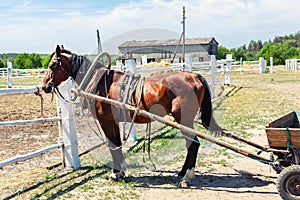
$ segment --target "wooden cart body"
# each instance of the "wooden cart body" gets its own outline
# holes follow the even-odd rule
[[[289,148],[289,146],[300,148],[300,129],[299,120],[295,111],[292,112],[276,120],[269,123],[265,130],[266,130],[267,137],[270,148],[279,149],[285,149]]]

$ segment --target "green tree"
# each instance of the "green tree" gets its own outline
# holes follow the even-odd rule
[[[296,57],[299,58],[300,58],[300,48],[297,48],[296,52],[297,50],[297,54]]]
[[[16,68],[23,69],[28,69],[41,68],[42,66],[41,58],[40,55],[34,53],[30,54],[26,53],[22,53],[21,55],[20,53],[14,61],[14,66],[15,64]]]
[[[290,47],[287,42],[286,42],[282,44],[278,43],[271,43],[264,45],[264,47],[257,53],[257,57],[262,57],[266,59],[269,59],[269,57],[273,57],[273,63],[276,64],[284,64],[286,59],[297,57],[298,53],[297,48],[293,47]]]
[[[230,52],[233,56],[233,57],[235,60],[239,60],[241,58],[244,60],[246,60],[246,54],[247,50],[246,45],[243,45],[236,49],[234,48],[231,49]]]
[[[49,55],[45,56],[42,60],[42,68],[47,69],[48,67],[48,65],[50,61],[51,55]]]
[[[231,53],[230,52],[229,49],[225,48],[227,47],[222,46],[218,46],[218,59],[225,59],[227,54]]]
[[[4,62],[1,60],[0,61],[0,68],[4,68],[5,66]]]

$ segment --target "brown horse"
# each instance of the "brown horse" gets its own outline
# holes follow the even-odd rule
[[[139,106],[142,109],[161,116],[168,114],[172,115],[177,123],[193,128],[193,121],[200,107],[202,123],[205,128],[210,129],[219,130],[219,126],[214,121],[212,115],[212,105],[211,101],[210,90],[206,80],[199,74],[190,72],[176,71],[153,76],[145,79],[143,90],[140,96],[133,96],[132,102],[136,102],[138,98],[142,97]],[[118,113],[118,109],[111,105],[95,99],[95,106],[96,116],[109,142],[110,152],[112,156],[114,169],[111,178],[116,179],[124,178],[126,165],[122,150],[122,141],[120,135],[118,122],[121,120],[118,115],[113,113]],[[82,65],[86,65],[81,68],[88,68],[91,63],[87,58],[72,53],[57,46],[56,50],[53,54],[50,61],[48,71],[43,80],[43,90],[48,94],[63,81],[70,77],[77,80],[82,70],[78,69]],[[117,100],[119,99],[120,91],[120,86],[124,73],[119,71],[105,69],[108,71],[99,80],[95,94]],[[193,140],[186,139],[187,155],[183,166],[178,175],[183,177],[181,181],[188,184],[193,177],[199,145],[197,137],[184,132],[182,134]],[[138,115],[135,119],[135,123],[150,123],[151,119]]]

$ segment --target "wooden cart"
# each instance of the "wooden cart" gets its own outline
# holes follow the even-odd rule
[[[273,168],[279,175],[277,182],[277,188],[280,195],[283,199],[290,199],[288,200],[300,199],[300,129],[299,120],[296,112],[292,112],[272,122],[266,127],[266,131],[268,142],[270,147],[269,149],[272,153],[271,159],[279,163],[277,166],[273,166]]]

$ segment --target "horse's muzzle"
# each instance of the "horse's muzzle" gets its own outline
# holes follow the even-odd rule
[[[53,83],[51,83],[53,82],[49,83],[45,86],[42,87],[42,90],[46,93],[51,93],[53,89]]]

